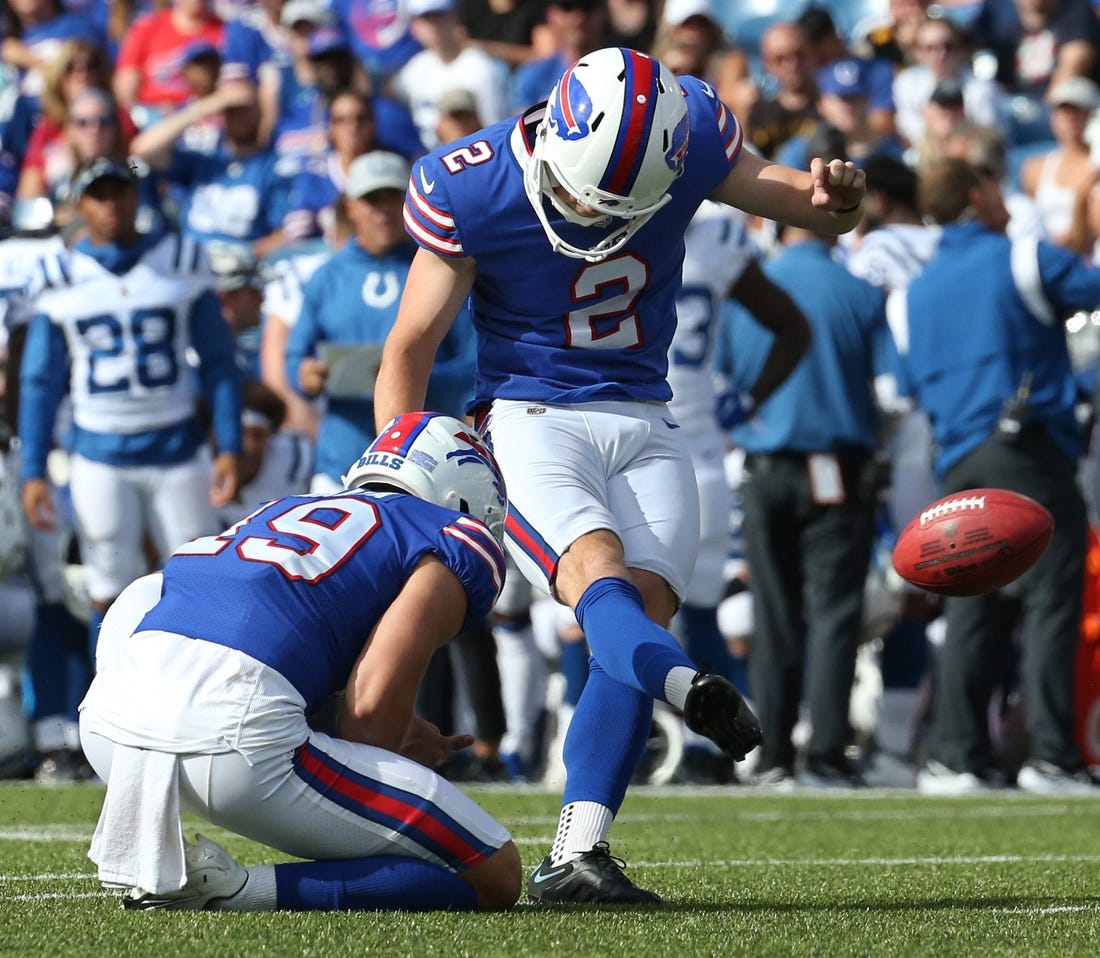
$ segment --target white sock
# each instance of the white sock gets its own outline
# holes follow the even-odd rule
[[[606,841],[615,814],[608,808],[595,802],[579,801],[563,805],[556,835],[550,853],[552,867],[571,860],[592,849],[597,842]]]
[[[665,699],[673,708],[683,711],[685,701],[693,680],[698,673],[697,669],[684,666],[678,666],[671,669],[665,678],[664,687]]]
[[[242,888],[234,895],[228,898],[213,900],[210,905],[210,910],[245,911],[274,911],[277,905],[276,883],[274,866],[266,865],[264,866],[252,866],[247,869],[248,876]]]

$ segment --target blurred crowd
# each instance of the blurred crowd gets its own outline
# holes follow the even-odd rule
[[[0,9],[0,298],[4,318],[0,506],[0,775],[60,782],[90,777],[76,738],[76,710],[93,670],[95,625],[121,587],[87,571],[89,548],[70,484],[73,414],[51,416],[45,492],[52,522],[29,522],[21,501],[20,368],[32,317],[44,309],[40,262],[93,231],[82,205],[100,180],[124,180],[137,192],[132,224],[141,237],[175,232],[200,250],[188,280],[211,293],[233,344],[240,438],[217,428],[226,403],[195,389],[221,491],[202,534],[215,534],[275,495],[339,490],[342,473],[373,437],[372,382],[415,249],[401,218],[411,160],[539,103],[574,59],[611,44],[652,52],[677,73],[704,77],[744,126],[746,149],[802,169],[816,156],[850,159],[868,172],[862,224],[835,243],[746,219],[755,257],[809,318],[818,350],[833,307],[903,335],[887,296],[907,289],[939,254],[941,230],[975,220],[1010,237],[1013,253],[1044,239],[1088,267],[1100,241],[1100,4],[1084,0],[832,0],[252,0],[5,0]],[[1043,258],[1037,268],[1072,363],[1057,385],[1082,439],[1059,446],[1088,508],[1067,522],[1080,533],[1079,578],[1044,592],[1047,601],[1077,589],[1067,639],[1045,645],[1056,666],[1027,649],[1035,618],[1024,587],[984,610],[983,681],[958,691],[982,712],[971,755],[937,746],[956,727],[936,665],[953,627],[940,602],[899,582],[888,559],[898,531],[951,485],[944,441],[924,413],[940,373],[911,365],[909,387],[844,392],[845,359],[816,384],[799,382],[725,436],[726,515],[712,519],[723,555],[716,662],[754,701],[762,696],[766,747],[736,767],[659,709],[639,782],[919,786],[936,795],[1008,786],[1028,767],[1033,791],[1092,786],[1074,763],[1100,764],[1096,717],[1100,607],[1096,448],[1089,444],[1100,358],[1100,303],[1056,302]],[[473,729],[478,742],[446,774],[471,781],[552,781],[561,774],[560,744],[588,669],[584,638],[575,621],[513,574],[491,620],[437,655],[418,708],[441,728]],[[462,315],[439,351],[429,407],[461,416],[477,359],[470,318]],[[756,381],[761,344],[746,329],[752,310],[730,299],[712,341],[724,387],[736,393]],[[847,505],[817,531],[839,547],[777,556],[776,539],[807,534],[778,522],[798,507],[772,496],[810,461],[813,508]],[[125,516],[137,545],[127,567],[141,575],[180,545],[146,507]],[[1022,372],[996,401],[999,424],[1040,395],[1023,339],[1010,345]],[[858,419],[865,431],[833,436],[825,423],[808,440],[776,413],[786,402],[797,418]],[[1047,693],[1051,667],[1076,682],[1076,698]],[[1049,750],[1036,756],[1034,718],[1048,713]],[[674,625],[687,644],[699,622],[690,604]],[[212,363],[198,343],[184,358],[197,376]],[[476,162],[476,144],[456,147],[455,162]],[[821,256],[791,253],[803,242],[817,243]],[[813,572],[846,571],[841,585]]]

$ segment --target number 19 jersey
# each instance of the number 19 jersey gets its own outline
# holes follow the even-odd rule
[[[196,539],[178,550],[165,566],[162,599],[142,620],[138,630],[162,630],[212,642],[243,652],[281,673],[305,698],[307,715],[331,693],[343,687],[370,634],[423,557],[432,554],[459,578],[468,596],[467,624],[486,616],[504,584],[504,552],[487,528],[478,520],[405,494],[352,490],[328,496],[292,496],[268,503],[218,536]]]

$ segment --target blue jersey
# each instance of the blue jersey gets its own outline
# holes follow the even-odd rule
[[[352,240],[313,275],[305,287],[301,312],[290,333],[286,353],[288,382],[297,386],[302,359],[318,354],[321,342],[352,344],[376,344],[380,347],[393,326],[415,248],[405,242],[384,256],[373,256]],[[329,396],[319,429],[316,470],[337,481],[348,464],[375,438],[373,400],[368,396]],[[432,380],[434,402],[466,386],[473,377],[472,349],[456,341],[465,325],[457,322],[441,348]],[[451,412],[447,407],[428,406]]]
[[[1083,453],[1083,435],[1075,416],[1076,386],[1065,335],[1064,316],[1076,309],[1093,309],[1100,301],[1100,270],[1055,244],[1022,239],[1014,241],[975,223],[945,226],[938,252],[909,287],[890,297],[890,320],[902,358],[903,381],[929,416],[937,446],[936,469],[940,475],[995,433],[1004,405],[1026,381],[1031,385],[1026,409],[1029,422],[1043,426],[1071,460]]]
[[[224,145],[215,155],[179,149],[175,152],[168,176],[172,181],[187,187],[188,195],[180,217],[182,232],[201,242],[213,239],[231,242],[252,242],[278,230],[286,214],[291,180],[277,169],[277,155],[269,148],[241,159],[230,155]]]
[[[485,617],[499,594],[505,574],[504,552],[487,528],[475,519],[405,494],[356,490],[323,497],[297,496],[272,501],[219,536],[195,539],[176,552],[165,567],[161,601],[145,617],[138,630],[164,630],[240,650],[281,673],[304,696],[307,714],[344,685],[370,634],[424,556],[433,555],[460,579],[468,598],[464,627]]]
[[[770,279],[788,293],[806,317],[813,333],[809,350],[790,375],[754,413],[753,418],[732,430],[735,444],[752,453],[838,451],[847,447],[876,448],[879,423],[871,385],[877,374],[892,374],[898,363],[885,313],[885,302],[881,292],[834,261],[825,242],[811,240],[786,247],[763,268]],[[755,382],[775,335],[761,326],[744,310],[734,315],[731,338],[734,361],[733,379],[740,387]]]
[[[476,405],[498,398],[566,404],[610,400],[668,400],[672,394],[666,381],[668,350],[676,324],[676,298],[681,282],[685,232],[699,205],[726,177],[740,155],[742,130],[731,112],[702,80],[681,78],[690,116],[690,139],[683,174],[670,187],[671,200],[617,252],[594,264],[553,253],[524,189],[523,170],[530,157],[543,106],[438,149],[415,164],[406,201],[406,227],[420,245],[444,257],[474,257],[479,271],[473,291],[473,316],[478,338]],[[549,214],[554,229],[570,243],[588,247],[614,229],[571,224],[555,211]]]

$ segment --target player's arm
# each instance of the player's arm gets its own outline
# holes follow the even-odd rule
[[[191,338],[200,360],[199,374],[204,393],[210,404],[217,448],[212,479],[211,500],[215,507],[220,508],[233,501],[239,490],[239,457],[242,449],[241,422],[242,401],[239,375],[235,360],[233,338],[214,292],[207,290],[196,299],[191,312]]]
[[[851,163],[835,159],[826,164],[822,159],[815,157],[808,172],[768,161],[743,149],[736,164],[709,198],[774,221],[824,234],[837,235],[848,232],[858,224],[862,215],[862,202],[866,191],[865,174]]]
[[[432,654],[455,636],[465,620],[468,602],[465,588],[456,575],[433,555],[423,558],[375,628],[353,668],[346,687],[339,722],[340,734],[343,738],[398,752],[406,745],[405,755],[432,767],[446,758],[454,749],[470,743],[469,736],[432,736],[423,722],[413,722],[416,695]]]
[[[51,447],[54,424],[58,408],[67,388],[69,357],[63,330],[50,321],[48,316],[39,313],[31,322],[24,350],[20,371],[20,398],[18,432],[22,445],[21,474],[23,508],[31,524],[38,528],[50,529],[54,527],[53,509],[46,477],[46,460]]]
[[[750,262],[730,291],[732,297],[742,304],[759,324],[774,334],[774,340],[756,382],[749,391],[755,407],[763,402],[787,379],[809,347],[812,339],[810,327],[804,314],[790,296],[780,287],[769,279],[756,262]]]
[[[374,397],[376,425],[379,429],[397,415],[422,409],[437,349],[473,287],[477,272],[476,262],[471,258],[445,258],[420,247],[415,256],[408,275],[396,321],[385,342]]]

